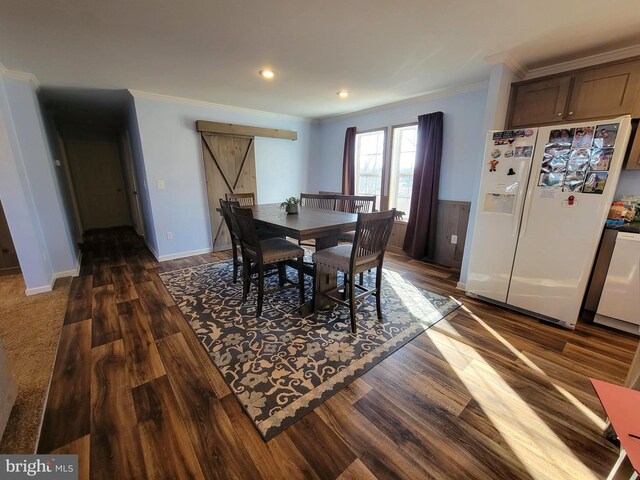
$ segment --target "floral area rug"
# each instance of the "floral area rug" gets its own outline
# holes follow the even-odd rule
[[[457,301],[415,287],[395,272],[384,269],[382,296],[383,321],[379,321],[376,316],[375,297],[369,296],[359,302],[357,313],[357,333],[351,333],[348,308],[340,306],[304,316],[297,313],[298,291],[294,288],[265,295],[262,318],[255,318],[257,293],[254,286],[246,303],[242,304],[242,283],[232,283],[232,265],[231,260],[163,273],[159,275],[190,325],[264,439],[272,438],[332,395],[457,308]],[[375,283],[375,273],[365,274],[365,282]],[[267,280],[267,288],[276,286],[277,275]],[[311,300],[311,280],[307,277],[307,299]],[[288,278],[295,279],[297,272],[287,267]]]

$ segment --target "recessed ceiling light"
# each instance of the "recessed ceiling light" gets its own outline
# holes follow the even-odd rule
[[[275,74],[272,70],[268,69],[263,69],[258,72],[262,77],[266,79],[270,79],[274,78]]]
[[[336,93],[340,98],[344,99],[348,97],[349,95],[349,93],[347,91],[343,90]]]

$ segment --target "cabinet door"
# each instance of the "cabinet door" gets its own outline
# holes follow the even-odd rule
[[[627,161],[625,168],[628,169],[640,169],[640,127],[639,125],[635,133],[630,140],[631,144]]]
[[[640,61],[636,61],[592,69],[575,75],[573,89],[566,118],[570,121],[584,119],[628,114],[632,111],[640,82]]]
[[[512,97],[513,110],[511,116],[510,127],[518,127],[563,122],[563,115],[568,97],[571,80],[571,76],[565,76],[518,85],[514,87],[515,90]]]

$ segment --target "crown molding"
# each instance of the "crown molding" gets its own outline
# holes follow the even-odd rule
[[[449,87],[438,89],[413,97],[357,111],[336,115],[315,118],[318,123],[323,124],[329,123],[335,120],[375,113],[392,109],[402,106],[446,97],[484,89],[488,87],[488,81],[474,83],[453,87]]]
[[[190,106],[213,109],[223,110],[232,112],[245,113],[269,117],[285,118],[311,123],[313,119],[306,117],[296,116],[241,107],[185,98],[137,90],[129,89],[129,93],[135,98],[143,98],[153,100],[173,103]]]
[[[508,67],[521,78],[524,78],[529,73],[529,69],[522,62],[516,58],[511,54],[507,52],[503,52],[497,54],[491,55],[484,58],[485,61],[492,65],[504,64]]]
[[[577,59],[563,62],[543,67],[530,69],[524,78],[527,79],[535,78],[593,66],[605,63],[624,59],[640,55],[640,45],[635,45],[593,55]]]
[[[38,80],[33,73],[18,71],[4,69],[6,70],[2,73],[2,77],[17,80],[30,82],[36,90],[40,88],[40,84]]]

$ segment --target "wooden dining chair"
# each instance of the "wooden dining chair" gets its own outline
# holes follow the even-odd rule
[[[237,283],[238,267],[244,266],[239,252],[240,248],[240,243],[237,228],[234,224],[231,207],[234,206],[239,207],[240,203],[234,200],[230,201],[219,199],[222,215],[230,234],[232,247],[233,269],[233,283]],[[262,229],[258,228],[257,232],[259,240],[265,240],[270,238],[281,237],[279,234],[272,232],[267,229]]]
[[[226,193],[224,198],[228,201],[235,201],[239,202],[240,206],[251,206],[256,205],[255,195],[252,191],[247,193]]]
[[[393,225],[395,209],[387,211],[370,213],[359,213],[356,226],[354,241],[352,245],[340,245],[321,250],[313,254],[314,272],[313,305],[314,312],[317,307],[318,298],[327,298],[340,304],[348,306],[350,310],[351,326],[352,332],[356,332],[355,302],[360,299],[371,294],[376,295],[376,307],[378,319],[382,320],[381,299],[382,269],[385,251]],[[340,271],[344,273],[343,285],[326,292],[320,292],[319,287],[321,283],[320,274],[327,271]],[[356,275],[376,267],[376,279],[374,288],[369,289],[364,286],[361,276],[360,283],[356,282]],[[356,295],[356,290],[362,292]],[[342,288],[344,293],[339,294]]]
[[[233,221],[237,229],[242,252],[243,266],[243,302],[245,302],[252,283],[258,287],[258,296],[256,318],[262,314],[264,294],[285,288],[285,283],[295,284],[294,282],[286,278],[285,262],[291,260],[297,260],[298,280],[297,285],[300,296],[300,304],[304,304],[304,266],[303,262],[304,250],[300,247],[282,238],[271,238],[264,240],[259,239],[251,209],[235,206],[231,207]],[[279,284],[280,288],[265,291],[264,287],[265,275],[265,267],[274,264],[278,266]]]
[[[313,208],[323,209],[328,210],[335,210],[336,202],[336,194],[315,194],[301,193],[300,197],[301,205]]]
[[[351,213],[369,213],[373,212],[375,208],[376,196],[368,196],[360,195],[362,196],[350,195],[336,195],[336,210]],[[355,235],[355,231],[350,231],[346,232],[342,232],[339,236],[339,241],[346,242],[353,242]]]
[[[235,201],[224,200],[220,198],[219,201],[222,215],[230,235],[232,248],[233,270],[233,283],[237,283],[238,267],[242,266],[242,261],[239,257],[238,250],[240,247],[240,243],[237,229],[233,223],[233,220],[231,208],[233,206],[240,206],[239,202]]]
[[[376,195],[336,195],[336,210],[351,213],[372,213],[375,209]]]

